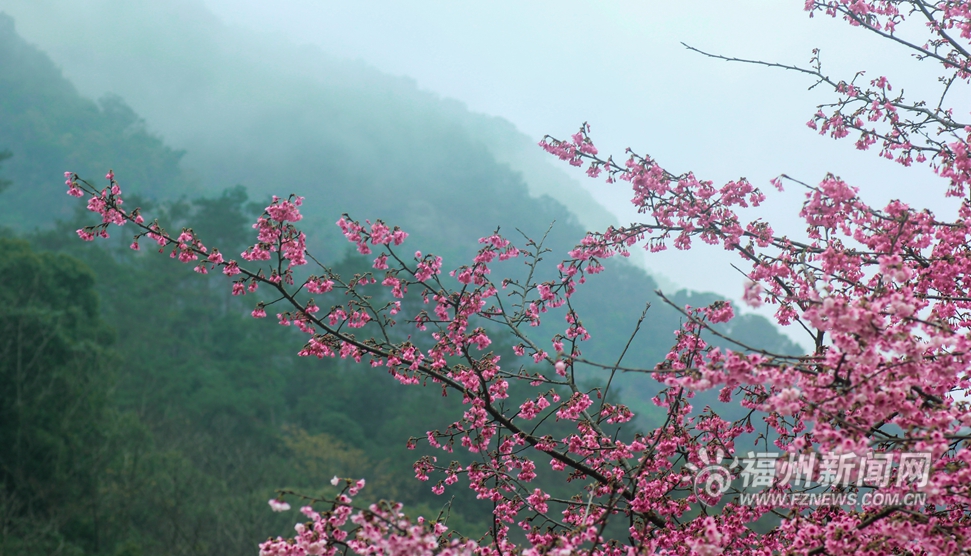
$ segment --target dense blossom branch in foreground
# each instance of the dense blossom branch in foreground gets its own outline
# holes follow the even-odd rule
[[[744,209],[764,202],[764,193],[743,178],[717,187],[691,173],[670,173],[650,157],[631,153],[623,163],[599,156],[585,124],[570,140],[543,139],[542,148],[595,176],[629,183],[644,221],[588,235],[548,277],[537,264],[544,252],[541,240],[515,245],[497,232],[482,238],[474,260],[452,267],[435,255],[406,249],[407,234],[395,226],[343,217],[336,224],[374,270],[346,279],[312,257],[299,228],[301,197],[274,198],[256,223],[257,241],[237,258],[227,256],[188,228],[170,231],[124,206],[121,188],[110,172],[103,190],[67,172],[68,193],[84,198],[102,222],[77,231],[84,240],[107,236],[109,225],[136,225],[134,249],[146,242],[202,273],[219,270],[231,279],[234,295],[257,295],[252,315],[261,319],[273,307],[279,324],[296,327],[307,336],[301,356],[343,358],[385,369],[404,385],[431,386],[462,399],[464,411],[445,431],[429,430],[424,441],[442,457],[424,456],[415,463],[416,477],[440,494],[462,482],[493,507],[495,526],[482,538],[462,539],[441,520],[408,520],[394,503],[354,509],[353,498],[365,483],[334,478],[344,488],[334,500],[311,500],[293,538],[266,541],[262,554],[522,554],[787,553],[953,554],[966,549],[969,530],[971,408],[968,404],[971,310],[971,205],[965,196],[970,179],[966,128],[945,104],[948,90],[968,84],[969,9],[966,2],[866,1],[807,2],[807,10],[830,14],[912,47],[920,58],[939,62],[948,76],[936,107],[891,96],[886,78],[873,79],[868,89],[824,76],[818,64],[806,72],[833,87],[840,100],[818,112],[810,124],[838,138],[859,131],[858,149],[881,143],[881,154],[904,164],[927,163],[950,183],[949,193],[960,205],[957,219],[948,223],[896,200],[879,209],[864,203],[855,188],[832,175],[809,187],[800,216],[808,226],[802,241],[776,235],[768,222],[744,219]],[[572,302],[588,274],[604,271],[603,260],[643,244],[650,250],[690,249],[696,239],[738,253],[749,280],[743,298],[750,305],[773,304],[778,324],[802,327],[810,336],[814,350],[805,357],[771,353],[736,342],[732,350],[708,344],[714,325],[732,320],[735,308],[723,301],[704,307],[679,307],[684,321],[664,361],[641,369],[660,385],[653,403],[667,414],[663,425],[633,436],[618,436],[615,427],[634,418],[632,410],[603,398],[613,373],[605,373],[603,388],[581,388],[574,373],[590,335]],[[694,394],[709,390],[745,416],[728,421],[708,407],[693,407]],[[542,467],[569,482],[574,496],[557,498],[536,484]],[[917,19],[929,37],[922,47],[897,35],[905,20]],[[498,333],[513,338],[516,361],[503,361],[489,348]],[[559,319],[562,331],[543,341],[530,332],[537,324]],[[801,504],[804,495],[822,491],[853,503]],[[757,455],[735,450],[738,439],[757,431]],[[774,503],[751,503],[752,485]],[[511,270],[510,261],[526,262],[526,279]],[[290,508],[284,493],[270,504],[278,511]],[[770,481],[749,485],[751,477],[771,477]],[[455,449],[467,455],[446,464]]]

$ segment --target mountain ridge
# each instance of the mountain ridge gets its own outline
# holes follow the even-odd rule
[[[226,103],[234,107],[220,117],[227,120],[247,106],[260,111],[230,125],[219,119],[202,123],[217,125],[192,151],[171,149],[127,102],[129,98],[107,97],[97,104],[80,96],[53,62],[35,63],[0,52],[0,60],[20,61],[22,68],[8,73],[43,72],[61,96],[55,107],[30,107],[27,98],[45,98],[42,81],[8,80],[7,92],[0,116],[10,123],[0,130],[0,149],[9,148],[15,156],[3,170],[16,184],[0,195],[0,214],[23,229],[71,216],[77,204],[64,194],[59,174],[68,168],[96,181],[111,166],[126,190],[143,198],[172,201],[182,196],[211,198],[242,182],[252,198],[264,201],[270,195],[305,194],[303,227],[315,256],[324,261],[340,261],[350,248],[333,223],[344,211],[359,219],[380,217],[409,231],[408,248],[443,255],[447,270],[470,260],[481,238],[498,228],[518,242],[517,230],[539,239],[556,222],[546,239],[550,252],[539,275],[556,275],[553,267],[586,232],[565,207],[552,198],[529,196],[521,176],[483,149],[481,137],[468,131],[469,124],[442,112],[439,97],[410,90],[418,100],[403,104],[394,97],[402,79],[385,80],[372,71],[324,90],[314,86],[298,91],[293,83],[275,83],[255,96],[229,92]],[[588,329],[599,339],[584,350],[592,360],[613,361],[647,301],[655,301],[656,282],[644,271],[619,258],[607,261],[608,273],[590,277],[574,301]],[[628,351],[628,359],[647,369],[666,355],[680,315],[662,303],[655,303],[640,340]],[[184,102],[190,115],[209,108],[228,83],[211,74],[207,79],[222,86],[206,88],[199,107],[189,97],[167,98],[168,104]],[[798,349],[770,327],[756,326],[763,348],[787,352]],[[11,52],[41,52],[14,34],[10,23],[0,41]],[[742,314],[732,325],[740,331],[763,318]],[[714,294],[692,294],[692,305],[719,299]],[[281,100],[270,93],[284,91],[288,101],[279,106],[257,101]],[[552,323],[537,334],[551,336],[559,325]],[[238,61],[219,71],[231,74],[243,64]],[[34,111],[34,120],[18,120],[19,113]],[[368,79],[378,79],[377,86],[361,89]],[[198,121],[183,134],[190,135],[201,125]],[[316,101],[314,112],[301,110]],[[200,73],[190,67],[187,76]],[[226,137],[228,145],[213,138]]]

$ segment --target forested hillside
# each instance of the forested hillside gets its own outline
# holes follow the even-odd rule
[[[101,174],[116,161],[126,161],[131,180],[140,184],[144,192],[164,192],[182,179],[179,163],[182,153],[165,146],[158,137],[147,132],[142,122],[120,98],[108,96],[96,103],[80,96],[46,55],[17,36],[12,18],[0,13],[0,109],[3,115],[0,130],[0,149],[12,154],[4,163],[6,176],[16,177],[16,186],[6,192],[0,205],[0,216],[4,225],[18,230],[28,230],[38,226],[49,226],[54,219],[68,217],[73,207],[51,180],[51,168],[66,165],[90,175]]]
[[[202,277],[152,252],[132,252],[121,229],[104,245],[79,242],[74,233],[85,217],[76,200],[65,195],[61,176],[67,169],[96,181],[111,167],[134,196],[127,201],[176,227],[190,221],[206,242],[232,254],[252,242],[250,225],[272,194],[304,194],[311,251],[351,274],[370,268],[370,261],[349,254],[333,223],[342,212],[398,224],[411,233],[410,247],[442,254],[450,269],[468,261],[477,239],[500,227],[513,239],[516,227],[537,238],[556,220],[548,239],[547,271],[586,231],[562,204],[547,196],[534,196],[509,161],[533,159],[506,144],[489,148],[483,126],[498,138],[509,132],[401,81],[352,64],[308,62],[280,79],[267,68],[254,68],[248,79],[268,86],[255,96],[244,95],[190,62],[216,57],[229,74],[246,65],[218,44],[190,43],[183,46],[198,54],[167,74],[128,76],[162,92],[139,98],[137,103],[200,118],[194,127],[177,118],[159,135],[119,96],[85,99],[46,54],[17,35],[12,17],[0,14],[0,151],[10,151],[0,173],[11,184],[0,192],[0,270],[24,279],[0,281],[0,390],[0,427],[7,447],[0,462],[0,554],[246,554],[269,533],[283,533],[292,521],[268,512],[266,501],[277,487],[318,492],[334,474],[368,476],[371,496],[390,496],[424,513],[437,513],[444,503],[413,477],[411,463],[421,454],[404,448],[407,438],[450,423],[459,400],[441,404],[436,388],[403,388],[380,369],[296,358],[302,340],[290,330],[249,318],[252,301],[233,298],[221,276]],[[645,272],[618,260],[578,295],[577,307],[595,338],[584,354],[603,361],[615,361],[646,301],[655,302],[625,363],[650,369],[669,349],[679,316],[652,296],[656,285]],[[779,351],[796,350],[762,318],[747,316],[731,321],[736,337]],[[467,492],[455,499],[452,513],[456,530],[475,535],[490,510]],[[650,426],[650,380],[622,378],[620,396],[647,415],[637,426]],[[698,306],[714,300],[712,295],[681,293],[677,299]],[[166,89],[177,77],[185,96],[166,98]],[[156,41],[174,31],[162,20]],[[511,361],[510,344],[494,347]],[[552,322],[537,335],[561,331]],[[44,522],[44,536],[31,535]]]

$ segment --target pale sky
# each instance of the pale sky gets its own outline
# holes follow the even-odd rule
[[[807,91],[812,82],[805,76],[779,70],[715,61],[685,50],[680,41],[717,53],[807,66],[813,47],[821,47],[824,70],[834,77],[850,79],[857,70],[867,69],[867,79],[883,74],[908,92],[933,91],[938,68],[913,61],[903,49],[827,16],[809,19],[801,0],[655,2],[558,0],[469,2],[428,1],[400,2],[377,1],[329,2],[306,0],[203,0],[220,19],[240,29],[274,33],[296,43],[311,43],[336,56],[362,59],[386,73],[413,77],[420,88],[462,101],[472,110],[503,117],[537,140],[547,133],[564,138],[588,120],[601,153],[622,154],[625,146],[650,155],[674,173],[692,169],[701,178],[722,182],[744,176],[768,192],[771,201],[761,213],[780,232],[797,236],[803,229],[796,216],[803,195],[794,185],[781,195],[768,185],[769,179],[783,172],[808,182],[818,182],[829,170],[862,189],[864,198],[880,206],[893,197],[949,216],[957,205],[942,198],[945,184],[925,169],[906,169],[877,157],[875,152],[857,153],[851,140],[836,141],[818,136],[805,126],[819,103],[834,98],[827,90]],[[672,251],[651,257],[648,264],[679,285],[739,298],[743,280],[729,265],[739,258],[710,247],[690,253]],[[637,218],[627,189],[576,175],[624,224]],[[953,97],[964,102],[955,112],[966,113],[968,95],[965,89]]]

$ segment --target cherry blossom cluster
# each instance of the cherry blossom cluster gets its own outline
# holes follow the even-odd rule
[[[121,197],[121,191],[114,179],[113,171],[109,171],[105,178],[109,181],[109,185],[96,194],[89,195],[87,206],[89,211],[98,213],[102,218],[101,224],[80,229],[76,233],[84,241],[93,241],[95,237],[109,238],[107,230],[109,224],[123,225],[129,217],[120,206],[124,203]],[[68,195],[79,198],[86,196],[84,192],[79,186],[76,175],[71,172],[64,172],[65,183],[68,187]],[[144,220],[138,215],[137,210],[130,216],[141,224]]]
[[[382,502],[363,509],[354,508],[353,499],[365,485],[365,480],[352,481],[335,477],[331,482],[334,487],[343,485],[342,489],[330,503],[330,508],[322,513],[308,504],[299,509],[308,521],[296,524],[294,537],[270,539],[260,545],[260,556],[291,556],[348,554],[394,556],[429,556],[435,554],[445,556],[470,556],[476,553],[477,546],[473,541],[450,538],[447,526],[437,520],[431,523],[420,516],[414,524],[403,512],[400,504]],[[273,511],[289,511],[291,505],[279,499],[274,499],[269,502]],[[310,502],[323,502],[312,498]]]
[[[439,496],[462,485],[493,509],[494,528],[475,538],[451,531],[443,520],[408,520],[393,502],[355,510],[352,500],[364,483],[334,479],[343,489],[331,500],[311,500],[293,538],[269,540],[260,547],[264,555],[357,554],[832,554],[953,554],[965,549],[971,530],[971,293],[971,203],[964,194],[971,179],[967,125],[959,124],[943,93],[937,106],[905,101],[883,76],[861,85],[824,76],[817,54],[806,73],[834,88],[838,101],[820,108],[809,126],[838,139],[858,131],[857,148],[880,147],[880,155],[906,165],[926,164],[949,183],[959,217],[949,222],[896,200],[877,208],[865,202],[854,187],[832,174],[810,186],[783,176],[771,184],[781,192],[786,179],[805,188],[805,200],[799,216],[807,225],[804,238],[778,236],[767,221],[745,218],[745,210],[762,204],[766,194],[744,178],[719,185],[689,173],[671,173],[653,158],[628,151],[623,162],[599,154],[586,123],[570,139],[543,138],[543,149],[592,176],[630,184],[642,221],[589,234],[548,274],[537,263],[550,254],[539,240],[516,245],[497,231],[481,238],[476,256],[460,265],[429,253],[404,251],[407,233],[380,220],[360,222],[344,214],[336,224],[370,269],[347,279],[312,257],[299,228],[301,197],[274,198],[254,224],[257,239],[236,260],[207,245],[189,228],[171,232],[123,208],[122,191],[112,172],[104,189],[66,173],[68,194],[86,199],[101,221],[77,232],[83,240],[108,236],[107,227],[132,222],[137,228],[133,248],[145,237],[202,274],[218,268],[232,280],[232,294],[257,296],[252,315],[260,319],[276,306],[276,321],[304,334],[300,356],[339,358],[383,369],[404,385],[433,387],[462,400],[461,413],[443,430],[429,430],[408,441],[409,448],[428,447],[414,464],[415,476]],[[773,353],[725,334],[738,309],[725,300],[703,307],[675,306],[683,321],[664,360],[625,367],[585,359],[584,343],[598,340],[573,304],[575,293],[615,255],[628,256],[632,248],[689,250],[696,240],[736,253],[748,278],[741,297],[750,307],[773,306],[777,323],[806,331],[813,349],[808,355]],[[693,470],[712,466],[707,453],[732,456],[753,439],[757,447],[796,458],[823,452],[858,456],[911,451],[933,454],[929,481],[841,487],[891,494],[918,492],[928,497],[924,507],[748,506],[740,502],[741,487],[733,482],[721,495],[695,489]],[[945,92],[968,81],[969,3],[842,0],[806,3],[807,11],[838,17],[904,45],[945,68]],[[657,385],[653,403],[665,417],[661,425],[632,434],[634,410],[614,400],[613,379],[617,372],[636,372]],[[746,415],[731,422],[695,399],[708,390]],[[898,37],[906,22],[923,21],[930,37],[923,47]],[[556,496],[541,485],[540,474],[551,474],[572,486],[572,497]],[[576,373],[581,367],[600,369],[603,380],[595,386],[581,385]],[[512,338],[512,361],[500,358],[495,345],[498,338]],[[557,326],[553,337],[536,338],[539,324]],[[277,512],[290,509],[283,494],[269,503]],[[789,493],[791,485],[770,484],[768,492]],[[622,522],[623,535],[607,526]],[[330,504],[323,513],[312,504]]]
[[[942,85],[939,97],[934,102],[914,101],[905,98],[901,86],[896,93],[886,75],[867,80],[862,71],[849,81],[831,79],[823,74],[818,52],[814,52],[811,72],[821,82],[833,87],[840,97],[836,102],[821,106],[807,125],[834,138],[846,138],[852,131],[857,133],[856,148],[865,151],[878,144],[881,156],[907,166],[931,160],[932,168],[952,183],[949,195],[961,197],[971,180],[971,166],[967,150],[971,121],[965,119],[967,112],[956,112],[948,103],[948,97],[971,80],[971,50],[967,47],[971,34],[971,11],[967,2],[959,1],[928,2],[923,0],[846,0],[832,1],[808,0],[806,11],[844,18],[850,25],[863,28],[910,50],[917,59],[940,63],[944,74],[940,79]]]

